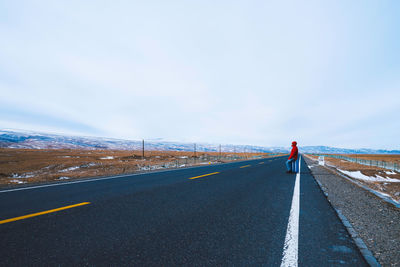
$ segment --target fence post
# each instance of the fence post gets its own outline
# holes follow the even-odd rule
[[[142,159],[146,158],[145,157],[145,153],[144,150],[145,152],[144,143],[144,138],[142,141]]]

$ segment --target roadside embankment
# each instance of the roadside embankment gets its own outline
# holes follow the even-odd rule
[[[14,186],[20,184],[24,184],[50,182],[82,178],[117,175],[174,168],[180,168],[192,166],[213,164],[264,157],[269,157],[274,155],[263,153],[243,153],[211,152],[169,151],[146,151],[143,158],[143,151],[111,150],[56,149],[16,149],[0,148],[0,186]]]
[[[375,166],[370,166],[348,161],[343,159],[326,156],[324,158],[324,164],[335,169],[340,173],[361,184],[375,191],[384,196],[392,199],[392,200],[400,205],[400,173],[397,171],[387,169]],[[371,160],[380,160],[384,157],[387,163],[396,164],[400,160],[400,155],[358,155],[356,157]],[[316,160],[319,157],[311,155],[307,155],[307,156]]]
[[[355,230],[382,266],[400,266],[400,209],[378,197],[362,187],[340,176],[333,170],[319,165],[315,159],[306,156],[305,159],[314,177],[320,184],[327,197],[331,204],[347,218]]]

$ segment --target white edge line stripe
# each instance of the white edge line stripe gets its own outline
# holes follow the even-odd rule
[[[299,225],[299,220],[300,198],[300,174],[301,156],[299,159],[299,167],[297,175],[296,173],[296,178],[293,195],[292,202],[287,229],[284,246],[283,255],[282,261],[280,267],[298,267],[298,247]]]
[[[159,171],[144,173],[137,173],[121,175],[108,177],[94,178],[88,178],[84,180],[75,181],[60,183],[49,184],[34,186],[18,188],[2,190],[1,189],[0,193],[3,193],[15,191],[27,190],[46,187],[59,186],[72,184],[81,183],[92,182],[96,181],[114,179],[118,178],[122,178],[131,176],[148,175],[158,173],[168,172],[175,171],[191,169],[195,168],[210,167],[210,166],[192,166],[194,167],[190,167],[175,169],[163,170]],[[213,165],[212,166],[218,166],[232,164],[236,163],[239,164],[243,164],[243,162],[238,161],[240,162],[234,162],[224,163]],[[250,161],[254,161],[252,160],[247,160]]]

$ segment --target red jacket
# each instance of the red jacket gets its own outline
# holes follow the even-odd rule
[[[296,161],[298,157],[298,149],[296,145],[295,144],[292,148],[291,153],[288,159],[294,158]]]

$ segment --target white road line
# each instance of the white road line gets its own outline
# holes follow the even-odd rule
[[[0,193],[3,193],[17,191],[34,189],[48,187],[59,186],[72,184],[81,183],[92,182],[102,180],[106,180],[120,178],[139,175],[140,174],[129,174],[131,175],[116,176],[100,178],[94,178],[92,179],[88,178],[88,180],[70,181],[72,182],[58,183],[50,184],[34,186],[11,189],[8,189],[0,191]]]
[[[299,225],[299,220],[300,198],[300,172],[301,158],[299,158],[299,167],[297,175],[296,173],[296,178],[293,195],[292,202],[288,224],[284,246],[282,262],[281,263],[281,267],[289,267],[298,266],[298,247]]]

